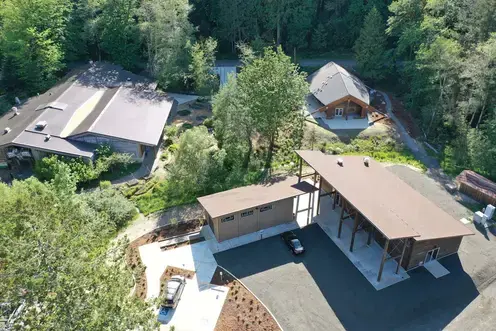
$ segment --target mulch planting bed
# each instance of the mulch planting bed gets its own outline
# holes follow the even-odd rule
[[[218,266],[211,280],[211,284],[229,287],[229,291],[215,328],[215,331],[250,330],[257,331],[264,331],[281,330],[276,322],[267,310],[256,298],[253,294],[249,291],[237,280]],[[221,270],[223,273],[222,280],[220,276]]]
[[[174,236],[181,235],[201,230],[202,220],[191,220],[193,221],[183,222],[172,225],[168,225],[150,232],[138,238],[130,243],[127,249],[126,260],[128,266],[132,269],[136,282],[136,286],[135,293],[137,297],[144,300],[146,297],[147,289],[147,285],[145,271],[145,267],[142,263],[139,252],[138,247],[147,244],[167,239]]]

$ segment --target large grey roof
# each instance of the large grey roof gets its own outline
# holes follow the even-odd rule
[[[175,100],[152,90],[143,90],[121,87],[102,111],[98,117],[86,132],[125,139],[151,145],[156,145],[160,139],[165,125]]]
[[[44,112],[49,108],[44,108],[36,110],[40,105],[45,105],[56,100],[59,96],[71,86],[77,78],[77,74],[72,73],[48,91],[38,96],[28,99],[25,103],[18,107],[20,115],[15,116],[13,111],[10,111],[0,117],[0,146],[12,143],[12,141],[32,123]],[[12,130],[8,133],[4,135],[4,129],[8,127]]]
[[[113,87],[117,87],[125,85],[129,83],[137,84],[147,86],[152,89],[156,88],[157,84],[146,77],[140,76],[125,70],[121,66],[105,62],[97,62],[92,65],[82,74],[78,78],[78,83],[85,86],[96,87],[100,88],[104,87],[108,88]]]
[[[156,145],[161,137],[163,128],[175,104],[174,99],[154,90],[156,84],[146,78],[127,72],[118,66],[106,63],[95,63],[75,72],[70,76],[42,95],[30,99],[19,108],[20,115],[14,116],[13,110],[0,118],[0,145],[15,144],[47,149],[54,151],[59,148],[61,153],[76,155],[88,155],[89,146],[83,146],[79,143],[70,141],[72,136],[90,133],[129,140],[150,145]],[[36,129],[36,124],[43,121],[47,124],[42,130]],[[46,134],[51,134],[51,140],[45,141]],[[10,128],[10,132],[3,134],[4,128]]]
[[[46,139],[46,134],[24,131],[14,139],[13,144],[36,149],[72,156],[91,158],[93,157],[95,146],[90,144],[61,138],[59,137],[51,136],[50,139]]]
[[[340,66],[333,62],[329,62],[324,66],[308,77],[311,93],[324,105],[326,105],[342,98],[350,95],[358,99],[367,104],[370,104],[369,94],[367,88],[363,82]]]

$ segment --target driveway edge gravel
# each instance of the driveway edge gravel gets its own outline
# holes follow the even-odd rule
[[[285,331],[284,330],[281,325],[277,320],[273,313],[270,310],[262,301],[262,300],[251,291],[248,286],[247,286],[238,278],[228,270],[222,266],[220,265],[216,265],[226,272],[232,277],[235,279],[252,294],[269,313],[280,329],[281,331]]]

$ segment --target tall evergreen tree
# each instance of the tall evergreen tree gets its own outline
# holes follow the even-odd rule
[[[374,7],[366,17],[359,37],[354,46],[355,56],[360,73],[365,77],[375,80],[379,80],[384,77],[386,57],[386,46],[385,23],[379,11]]]

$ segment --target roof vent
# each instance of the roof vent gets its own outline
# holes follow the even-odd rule
[[[365,166],[368,167],[370,163],[370,158],[368,157],[364,157],[363,160]]]
[[[337,164],[342,167],[344,163],[343,159],[342,158],[338,158],[337,160]]]
[[[10,132],[11,130],[11,128],[10,127],[6,127],[4,130],[4,134],[6,134]]]
[[[48,133],[45,137],[45,142],[50,140],[51,139],[51,135],[49,134]]]
[[[47,126],[47,122],[45,121],[40,121],[35,124],[35,129],[40,131],[44,129]]]

